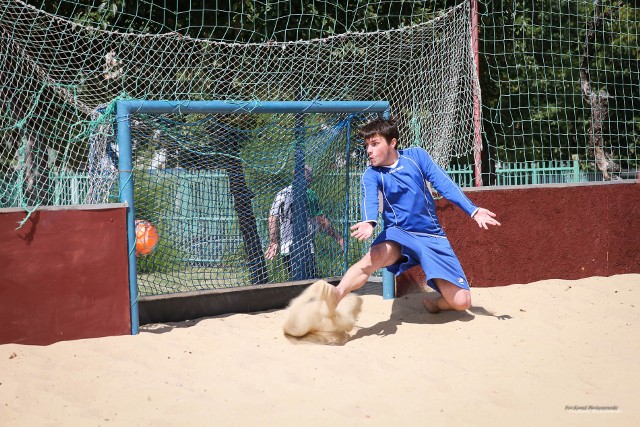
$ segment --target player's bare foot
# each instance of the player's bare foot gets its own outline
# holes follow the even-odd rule
[[[437,299],[431,299],[427,297],[423,299],[423,304],[426,310],[430,313],[435,314],[440,312],[441,311],[438,305]]]

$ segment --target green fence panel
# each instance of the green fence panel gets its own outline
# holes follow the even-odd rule
[[[542,162],[544,161],[532,162],[510,163],[500,162],[496,164],[496,181],[497,185],[530,185],[556,183],[567,183],[580,182],[581,180],[579,160],[567,161],[569,162],[555,161]]]

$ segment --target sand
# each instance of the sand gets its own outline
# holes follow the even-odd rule
[[[294,345],[280,333],[285,310],[214,317],[179,323],[144,325],[139,335],[61,342],[48,346],[0,345],[0,426],[426,426],[584,426],[595,425],[640,426],[640,273],[569,281],[552,280],[502,287],[473,289],[473,307],[468,312],[429,314],[421,307],[422,295],[414,294],[394,300],[384,300],[380,295],[364,294],[363,310],[349,341],[344,346]]]

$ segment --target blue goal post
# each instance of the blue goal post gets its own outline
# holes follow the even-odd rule
[[[116,101],[117,142],[119,151],[118,162],[119,189],[120,201],[127,204],[127,227],[129,267],[129,283],[131,314],[131,331],[133,336],[139,331],[138,291],[135,246],[136,241],[135,230],[132,141],[131,117],[136,114],[165,114],[169,113],[186,114],[228,114],[253,113],[276,114],[335,113],[376,113],[388,119],[390,113],[388,101],[223,101],[219,100],[205,101],[176,101],[131,99]],[[395,295],[395,284],[393,274],[383,269],[383,298],[392,299]],[[295,157],[295,171],[304,171],[304,155]]]

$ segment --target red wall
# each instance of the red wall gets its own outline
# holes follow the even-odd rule
[[[57,341],[106,336],[131,334],[126,231],[126,209],[123,204],[67,208],[41,208],[33,212],[21,229],[15,230],[28,213],[21,209],[0,209],[0,310],[0,343],[49,344]]]
[[[571,280],[594,276],[606,276],[628,273],[640,273],[640,184],[635,181],[619,181],[609,183],[507,187],[495,187],[464,190],[470,199],[477,205],[495,212],[502,225],[488,230],[480,229],[477,224],[451,203],[443,199],[438,201],[438,215],[451,243],[459,258],[472,287],[487,287],[530,282],[554,278]],[[424,282],[424,274],[419,266],[396,278],[396,292],[398,296],[417,290],[416,285]]]
[[[126,231],[126,209],[122,204],[68,208],[42,208],[34,212],[23,227],[16,229],[27,213],[19,209],[0,209],[0,343],[47,344],[63,340],[130,334],[130,320]],[[640,272],[640,184],[632,181],[610,183],[538,186],[534,187],[495,187],[464,190],[474,202],[497,213],[502,226],[483,230],[457,208],[445,200],[438,201],[439,217],[460,260],[471,285],[475,287],[500,286],[554,278],[569,279]],[[397,297],[416,290],[417,284],[424,282],[424,275],[418,267],[396,278]]]

